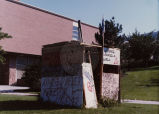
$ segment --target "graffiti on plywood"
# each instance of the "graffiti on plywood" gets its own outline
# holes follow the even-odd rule
[[[102,96],[105,97],[116,100],[118,99],[119,85],[119,74],[107,73],[103,73],[102,80]]]
[[[66,77],[44,77],[42,78],[41,91],[41,97],[42,97],[44,101],[50,101],[54,103],[61,104],[59,105],[64,105],[80,107],[83,105],[83,84],[82,77],[80,76],[68,76]]]

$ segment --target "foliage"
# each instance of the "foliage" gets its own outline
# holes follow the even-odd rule
[[[40,86],[41,72],[41,65],[35,64],[33,65],[28,65],[25,69],[25,71],[23,75],[22,80],[24,80],[25,85],[29,87],[33,90],[40,90]]]
[[[104,35],[104,46],[107,47],[117,47],[119,48],[121,46],[125,39],[124,40],[125,36],[126,35],[120,35],[120,34],[122,31],[122,25],[119,25],[121,24],[115,22],[115,18],[113,16],[112,19],[108,20],[105,20],[105,25],[104,29],[105,28],[104,32],[105,30]],[[102,25],[100,23],[99,25],[99,32],[95,33],[95,36],[96,42],[100,44],[101,46],[103,43],[103,39],[102,41],[103,37],[103,29]]]
[[[159,64],[159,31],[158,33],[154,43],[155,45],[154,54],[154,58],[155,62],[158,62]]]
[[[127,46],[127,50],[129,50],[125,53],[127,56],[127,58],[130,63],[128,63],[134,65],[133,63],[137,64],[134,67],[137,65],[138,67],[149,66],[149,63],[154,55],[157,51],[157,40],[155,40],[155,39],[152,35],[153,32],[152,32],[145,34],[140,34],[140,33],[136,31],[136,32],[131,35],[132,36],[127,37],[128,44]]]
[[[9,33],[6,33],[2,32],[2,28],[0,28],[0,40],[7,38],[11,38],[13,37],[7,34]],[[0,63],[3,63],[5,60],[6,59],[2,56],[6,53],[5,52],[2,48],[2,46],[0,46]]]
[[[135,61],[140,60],[142,60],[146,62],[148,61],[153,53],[155,47],[154,42],[154,38],[152,37],[152,33],[150,33],[146,35],[142,34],[144,35],[142,35],[136,31],[137,32],[133,33],[132,37],[131,35],[130,37],[128,41],[129,41],[129,49],[131,53],[130,54],[130,55]]]
[[[99,102],[102,106],[103,107],[109,107],[116,106],[118,103],[118,101],[114,99],[106,98],[108,97],[104,97],[100,99]]]
[[[129,68],[143,67],[147,67],[151,66],[156,65],[159,63],[159,39],[152,36],[153,32],[148,33],[144,34],[140,34],[137,30],[131,35],[127,36],[125,42],[122,44],[121,49],[121,57],[122,67]]]

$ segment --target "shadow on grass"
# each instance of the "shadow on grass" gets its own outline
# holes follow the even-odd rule
[[[152,79],[150,80],[151,84],[151,86],[159,86],[159,78],[157,79]]]
[[[159,87],[159,79],[155,79],[151,78],[149,82],[150,83],[144,84],[139,84],[138,86],[151,87]]]
[[[40,90],[35,90],[27,89],[25,90],[14,90],[14,92],[25,93],[35,93],[39,94],[40,92]]]
[[[46,102],[38,101],[26,101],[20,100],[16,100],[14,101],[1,101],[0,104],[0,111],[6,111],[21,110],[55,110],[60,109],[58,110],[63,109],[73,109],[76,107],[62,106],[55,104]]]
[[[159,66],[154,66],[152,67],[139,68],[134,68],[128,71],[139,71],[152,70],[159,70]]]

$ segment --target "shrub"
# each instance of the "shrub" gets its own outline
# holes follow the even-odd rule
[[[110,107],[118,105],[118,101],[114,99],[106,98],[108,97],[104,97],[100,99],[99,102],[102,106],[103,107]]]
[[[25,69],[25,71],[23,75],[22,80],[24,80],[25,85],[29,87],[33,90],[40,90],[41,80],[40,82],[41,76],[41,65],[35,64],[33,65],[28,65]]]

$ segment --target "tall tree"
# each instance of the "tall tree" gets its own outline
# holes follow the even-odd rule
[[[132,35],[128,37],[129,47],[129,52],[132,52],[130,53],[131,59],[133,59],[135,61],[141,61],[146,65],[148,61],[149,61],[151,56],[153,55],[155,48],[155,40],[152,35],[152,32],[151,32],[147,34],[140,34],[140,33],[136,31],[136,32],[132,34]]]
[[[7,38],[11,38],[13,37],[7,34],[9,33],[2,32],[2,28],[0,28],[0,40]],[[5,52],[2,48],[2,46],[0,46],[0,63],[3,63],[5,60],[6,59],[2,56],[6,53]]]
[[[155,45],[155,47],[153,55],[155,61],[159,63],[159,30],[157,33],[157,36],[154,43]]]
[[[118,23],[115,22],[115,18],[113,16],[112,19],[109,20],[105,20],[104,25],[105,25],[104,28],[105,29],[104,32],[104,46],[107,47],[117,47],[119,48],[122,44],[124,41],[125,35],[120,35],[120,34],[122,31],[122,25]],[[103,43],[103,39],[102,41],[103,37],[103,28],[102,24],[99,24],[99,32],[95,33],[95,37],[97,44],[98,42],[101,46]]]

